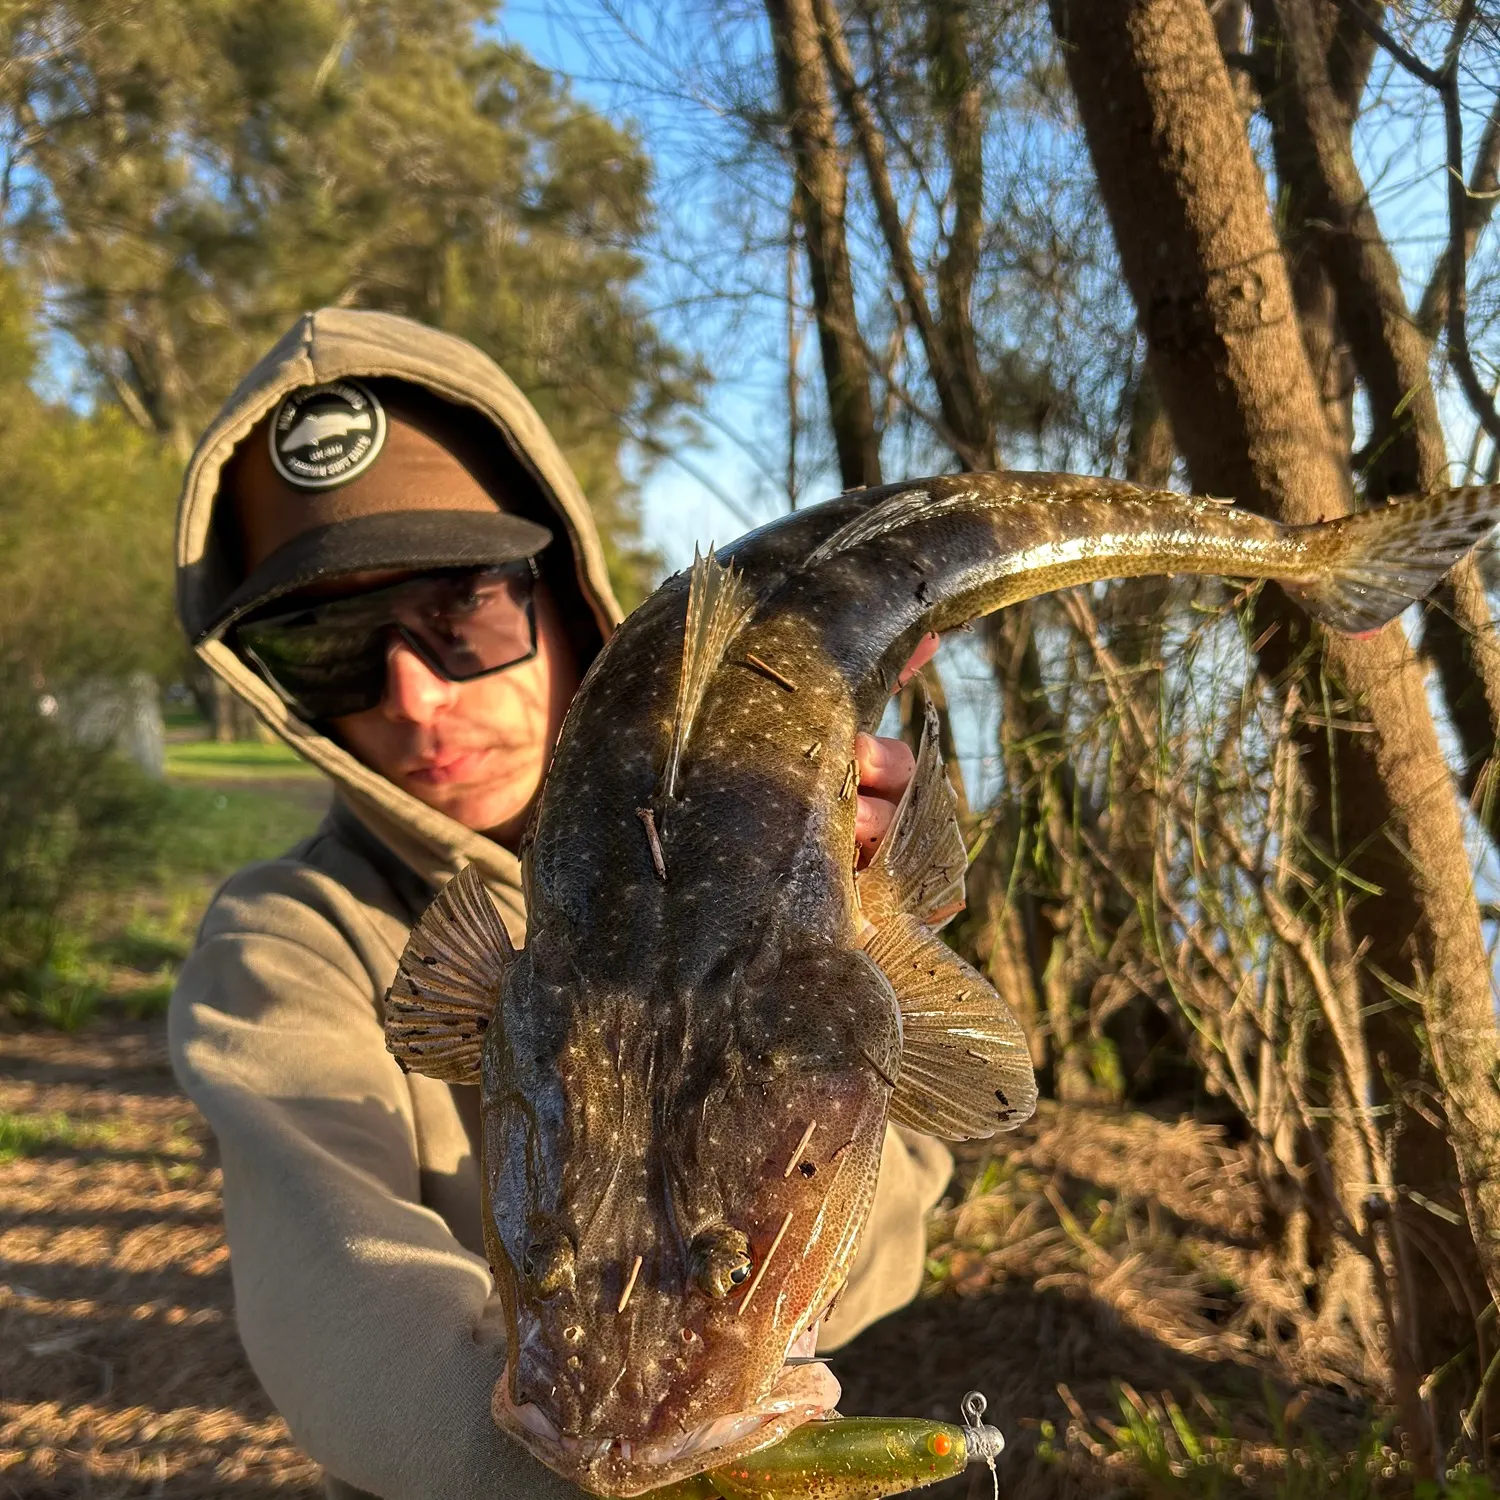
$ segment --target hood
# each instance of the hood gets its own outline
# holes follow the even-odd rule
[[[285,394],[298,387],[353,376],[390,377],[409,381],[487,417],[535,482],[539,517],[555,531],[554,547],[567,546],[586,619],[571,622],[575,633],[596,636],[595,650],[620,619],[591,513],[575,477],[529,401],[499,367],[468,342],[395,315],[368,311],[326,309],[304,315],[247,375],[203,435],[187,466],[176,522],[177,611],[190,640],[195,640],[242,577],[232,528],[217,518],[220,474],[236,446]],[[439,886],[466,864],[475,864],[512,916],[523,919],[519,864],[512,852],[422,803],[371,769],[290,709],[261,677],[222,641],[210,640],[195,648],[201,660],[291,748],[332,777],[343,800],[371,833],[427,882]]]

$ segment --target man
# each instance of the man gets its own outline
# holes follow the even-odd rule
[[[479,868],[515,940],[525,938],[518,846],[569,698],[619,615],[584,497],[534,410],[495,365],[466,343],[390,315],[327,309],[302,318],[247,377],[202,438],[187,469],[178,522],[178,611],[200,657],[286,741],[336,782],[334,807],[318,832],[283,858],[240,871],[215,897],[181,976],[169,1015],[174,1068],[218,1137],[239,1330],[253,1366],[299,1443],[329,1470],[329,1493],[411,1500],[577,1494],[494,1428],[489,1394],[504,1370],[504,1342],[480,1234],[476,1091],[401,1072],[384,1048],[381,1006],[409,929],[439,887],[467,863]],[[942,1146],[889,1133],[878,1198],[831,1337],[840,1342],[913,1296],[921,1276],[923,1220],[952,1166]],[[874,844],[912,767],[904,746],[861,739],[861,843]]]

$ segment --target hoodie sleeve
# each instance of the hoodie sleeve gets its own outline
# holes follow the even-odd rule
[[[549,1500],[583,1493],[544,1468],[496,1429],[490,1414],[490,1395],[504,1365],[503,1327],[486,1262],[460,1245],[439,1215],[422,1205],[413,1088],[386,1051],[355,901],[337,882],[303,864],[281,861],[242,872],[215,899],[179,981],[170,1010],[170,1038],[176,1074],[218,1137],[238,1327],[252,1366],[298,1442],[336,1477],[386,1500]]]
[[[847,1284],[820,1330],[817,1347],[823,1354],[841,1348],[868,1326],[909,1303],[920,1289],[926,1257],[926,1217],[945,1189],[953,1173],[953,1158],[943,1143],[904,1128],[887,1125],[877,1190]]]

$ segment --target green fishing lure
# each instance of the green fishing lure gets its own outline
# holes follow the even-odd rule
[[[960,1474],[973,1462],[993,1463],[1005,1443],[998,1429],[981,1423],[985,1405],[983,1396],[972,1392],[964,1401],[966,1423],[962,1426],[922,1419],[878,1418],[837,1418],[806,1423],[778,1443],[687,1480],[648,1492],[651,1500],[877,1500],[924,1488]]]

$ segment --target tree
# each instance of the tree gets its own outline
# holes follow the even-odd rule
[[[1263,596],[1255,619],[1260,666],[1269,678],[1344,703],[1363,733],[1302,732],[1316,821],[1312,834],[1336,872],[1382,894],[1369,902],[1336,885],[1320,931],[1308,929],[1280,899],[1268,908],[1282,941],[1301,945],[1313,980],[1328,948],[1362,956],[1362,968],[1320,994],[1336,1054],[1347,1124],[1368,1143],[1334,1185],[1343,1234],[1365,1251],[1382,1302],[1398,1406],[1419,1466],[1432,1472],[1442,1449],[1423,1377],[1453,1354],[1441,1301],[1411,1267],[1435,1235],[1412,1190],[1436,1202],[1460,1188],[1470,1235],[1443,1269],[1480,1271],[1492,1297],[1500,1288],[1500,1098],[1491,981],[1456,801],[1425,698],[1421,669],[1398,625],[1361,641],[1313,633],[1279,600]],[[1196,486],[1294,523],[1344,513],[1354,504],[1349,464],[1327,421],[1266,197],[1208,12],[1193,0],[1143,0],[1086,20],[1069,0],[1053,0],[1053,14],[1116,239],[1173,428]],[[1295,0],[1267,12],[1299,68],[1326,64],[1325,42]],[[1403,326],[1388,307],[1357,339],[1377,348],[1356,366],[1395,365]],[[1340,256],[1377,261],[1368,223],[1358,234],[1346,223],[1324,262],[1334,286],[1360,268],[1331,269]],[[1430,1061],[1445,1102],[1443,1130],[1408,1104]],[[1339,327],[1349,332],[1379,301],[1338,298]],[[1382,1137],[1371,1113],[1378,1101],[1400,1117],[1400,1129]],[[1386,1008],[1395,994],[1417,1009],[1420,1034]],[[1377,424],[1395,420],[1393,407],[1376,405]]]
[[[23,666],[41,683],[88,674],[121,674],[140,667],[165,677],[176,672],[182,647],[172,608],[172,503],[179,479],[176,461],[114,408],[83,414],[45,402],[34,390],[36,330],[32,302],[17,274],[0,264],[0,494],[0,592],[6,601],[0,628],[0,652],[14,671]]]
[[[641,268],[631,248],[650,220],[650,167],[634,140],[570,99],[565,87],[518,52],[481,39],[490,5],[452,0],[396,8],[311,0],[261,0],[245,5],[72,0],[13,7],[4,23],[6,66],[0,74],[0,137],[7,145],[0,209],[13,251],[44,290],[50,324],[80,357],[90,389],[184,457],[197,430],[254,357],[302,308],[330,303],[400,311],[473,339],[511,372],[551,426],[597,507],[623,594],[633,601],[649,583],[655,562],[642,551],[633,491],[620,466],[625,443],[660,443],[693,395],[701,373],[661,341],[634,288]]]
[[[1493,321],[1469,327],[1463,267],[1480,246],[1500,143],[1490,111],[1473,154],[1461,151],[1464,69],[1485,62],[1471,8],[1395,21],[1358,0],[1137,0],[1105,12],[1051,0],[1057,47],[1038,34],[1033,7],[766,0],[761,55],[719,20],[716,105],[743,130],[733,177],[739,200],[785,208],[787,177],[823,358],[828,424],[843,483],[862,482],[872,439],[884,474],[997,463],[1099,469],[1164,484],[1181,466],[1191,484],[1295,523],[1445,482],[1450,469],[1438,357],[1449,356],[1484,433],[1500,426],[1476,369],[1493,356]],[[1127,1054],[1133,1033],[1154,1024],[1156,1076],[1189,1077],[1253,1139],[1289,1285],[1306,1289],[1309,1337],[1355,1340],[1368,1378],[1387,1383],[1417,1468],[1437,1473],[1452,1445],[1478,1442],[1465,1414],[1487,1388],[1500,1138],[1492,993],[1457,788],[1494,824],[1488,765],[1496,743],[1495,640],[1477,569],[1464,569],[1426,617],[1423,640],[1464,752],[1450,767],[1426,703],[1424,665],[1397,627],[1366,643],[1322,636],[1277,594],[1130,585],[1040,602],[986,633],[1001,721],[1002,792],[976,819],[970,921],[958,931],[1032,1030],[1055,1093],[1096,1097],[1153,1086]],[[1359,171],[1372,89],[1398,91],[1403,70],[1441,106],[1448,139],[1448,246],[1413,312]],[[745,244],[785,245],[769,224]]]

